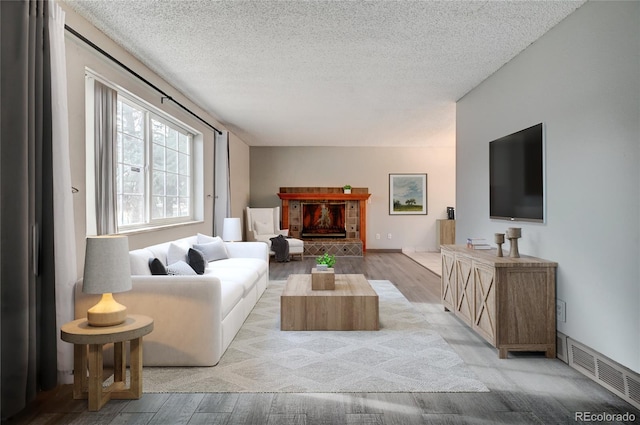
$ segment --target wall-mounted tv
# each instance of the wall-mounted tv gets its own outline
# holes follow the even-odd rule
[[[545,201],[544,188],[544,141],[543,124],[541,123],[495,140],[489,143],[490,159],[490,218],[517,221],[523,221],[544,222]]]

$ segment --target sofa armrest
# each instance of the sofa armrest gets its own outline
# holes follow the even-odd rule
[[[267,243],[261,242],[225,242],[225,245],[230,258],[256,258],[264,260],[268,262],[269,260],[269,248]]]
[[[215,365],[222,354],[222,336],[220,330],[222,315],[221,284],[219,279],[210,275],[198,275],[196,276],[132,276],[132,287],[130,291],[114,294],[114,298],[126,307],[129,314],[141,314],[154,318],[154,330],[143,339],[145,347],[143,352],[144,364],[149,366],[196,365]],[[99,301],[100,295],[83,294],[82,289],[82,279],[75,284],[75,318],[85,318],[88,309]]]
[[[175,275],[170,276],[147,275],[143,276],[132,276],[132,290],[114,294],[116,300],[127,307],[129,313],[148,315],[155,319],[152,312],[158,311],[167,314],[164,308],[169,307],[169,311],[175,311],[185,307],[189,307],[193,303],[209,306],[206,313],[207,317],[196,318],[196,322],[205,321],[211,319],[222,320],[221,311],[217,311],[217,316],[212,317],[213,310],[209,307],[221,304],[221,284],[218,278],[210,275],[181,276]],[[100,300],[100,295],[86,294],[82,292],[83,280],[81,279],[75,284],[75,318],[84,318],[88,309]]]

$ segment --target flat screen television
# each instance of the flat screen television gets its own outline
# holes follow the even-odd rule
[[[543,123],[528,128],[489,142],[490,158],[490,218],[517,221],[523,221],[544,222],[545,201],[544,190],[544,154]]]

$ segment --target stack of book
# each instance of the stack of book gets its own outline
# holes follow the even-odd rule
[[[482,238],[467,238],[467,247],[472,249],[476,249],[480,250],[485,249],[491,249],[491,246],[488,244],[486,239]]]

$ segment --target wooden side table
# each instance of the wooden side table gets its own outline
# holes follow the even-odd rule
[[[73,395],[74,399],[88,399],[88,411],[97,411],[107,402],[111,399],[139,399],[142,394],[142,337],[150,333],[153,329],[153,319],[142,315],[129,315],[124,323],[115,326],[101,327],[89,326],[86,319],[80,319],[67,323],[61,327],[61,340],[74,344],[74,380]],[[103,344],[114,343],[114,381],[108,388],[103,388]],[[126,353],[124,346],[125,341],[130,341],[130,386],[126,387]]]
[[[436,222],[436,247],[439,252],[440,250],[440,245],[455,244],[455,227],[456,221],[452,219],[437,219]]]

